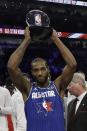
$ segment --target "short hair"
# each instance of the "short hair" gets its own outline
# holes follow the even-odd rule
[[[79,80],[84,88],[86,87],[85,82],[85,78],[83,74],[79,72],[75,72],[77,73],[74,73],[72,81],[73,81],[74,78],[74,81],[79,82]]]
[[[33,61],[32,59],[31,66],[32,68],[32,64],[40,61],[41,62],[45,62],[46,67],[48,68],[48,64],[46,60],[42,58],[39,57],[35,58]]]
[[[6,80],[5,85],[7,86],[11,86],[12,85],[12,81],[10,77],[7,77]]]
[[[82,71],[80,71],[76,72],[80,74],[78,75],[82,75],[82,76],[85,80],[85,73]]]

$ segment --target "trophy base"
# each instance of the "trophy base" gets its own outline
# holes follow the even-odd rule
[[[36,26],[32,26],[30,27],[29,27],[31,39],[33,41],[43,41],[47,40],[51,37],[53,30],[51,27],[44,27]]]

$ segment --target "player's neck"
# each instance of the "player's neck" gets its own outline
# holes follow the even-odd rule
[[[42,88],[48,87],[48,86],[50,82],[47,80],[47,81],[43,83],[38,83],[37,81],[37,85]]]

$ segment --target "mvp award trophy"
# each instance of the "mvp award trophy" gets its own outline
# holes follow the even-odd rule
[[[44,41],[49,39],[52,33],[52,28],[50,26],[50,20],[47,14],[42,11],[38,10],[33,10],[29,11],[26,15],[26,22],[29,27],[30,33],[30,34],[32,41]]]

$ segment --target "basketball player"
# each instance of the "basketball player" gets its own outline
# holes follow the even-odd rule
[[[31,66],[31,71],[32,75],[34,78],[35,82],[33,83],[24,77],[23,73],[22,72],[19,67],[25,52],[27,48],[30,43],[31,39],[30,34],[29,27],[26,27],[25,32],[25,37],[23,41],[20,45],[13,53],[9,59],[7,67],[8,67],[8,71],[10,75],[12,80],[16,85],[22,93],[24,97],[26,102],[25,103],[25,109],[27,120],[27,131],[64,131],[64,121],[62,101],[60,96],[59,95],[59,91],[62,89],[66,88],[70,81],[71,81],[73,74],[75,71],[77,63],[74,57],[67,47],[64,45],[58,37],[56,32],[54,29],[51,38],[59,50],[62,56],[66,63],[66,65],[63,70],[62,74],[53,81],[55,82],[50,81],[50,77],[49,79],[50,73],[49,66],[45,60],[41,58],[37,58],[32,61]]]

